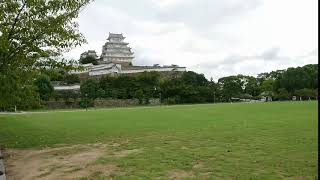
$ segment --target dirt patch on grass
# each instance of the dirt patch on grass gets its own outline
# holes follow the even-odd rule
[[[192,168],[195,169],[199,170],[200,169],[204,169],[205,167],[204,163],[200,162],[199,162],[195,164],[194,164]]]
[[[170,178],[168,179],[184,179],[193,177],[193,173],[192,172],[188,172],[183,170],[174,170],[170,172],[168,177]]]
[[[103,165],[94,163],[98,158],[105,155],[108,151],[108,146],[101,144],[92,144],[90,145],[77,145],[65,147],[49,148],[41,150],[16,150],[10,149],[5,151],[7,172],[8,179],[15,180],[26,180],[41,179],[45,180],[58,179],[74,179],[82,177],[87,177],[94,173],[98,173],[107,176],[119,168],[113,164],[105,164]]]
[[[114,157],[125,157],[132,154],[137,154],[142,152],[142,150],[140,149],[134,149],[130,150],[124,150],[114,153]]]

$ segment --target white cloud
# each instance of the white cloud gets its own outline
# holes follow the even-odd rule
[[[209,78],[217,79],[226,75],[243,74],[255,75],[259,73],[294,66],[300,66],[310,63],[317,63],[318,51],[318,0],[227,0],[223,1],[217,0],[137,0],[133,1],[123,0],[96,0],[87,7],[81,14],[79,19],[80,29],[88,40],[88,44],[78,48],[65,55],[69,57],[78,58],[81,52],[92,48],[100,54],[102,46],[105,42],[109,32],[124,33],[136,56],[134,63],[139,65],[166,64],[177,64],[199,73],[203,73]]]

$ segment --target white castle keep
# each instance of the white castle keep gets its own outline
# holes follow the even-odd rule
[[[102,58],[103,62],[112,63],[116,63],[125,64],[129,65],[132,64],[132,60],[134,59],[133,53],[134,54],[128,46],[129,43],[124,42],[125,36],[124,38],[122,34],[113,34],[109,33],[108,42],[106,42],[102,49],[101,60]]]
[[[89,56],[94,57],[98,61],[97,65],[89,64],[84,64],[83,66],[85,70],[83,71],[71,72],[74,74],[86,74],[89,76],[116,75],[114,74],[127,74],[155,71],[159,72],[186,71],[186,67],[180,67],[176,65],[164,66],[155,65],[151,66],[134,66],[133,64],[134,54],[129,46],[128,48],[129,43],[124,42],[125,37],[121,34],[109,33],[108,41],[103,45],[102,49],[102,53],[100,57],[96,55],[98,54],[94,50],[90,50],[81,54],[80,59],[85,58]]]

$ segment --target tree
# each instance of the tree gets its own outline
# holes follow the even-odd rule
[[[304,88],[304,89],[295,90],[294,94],[298,96],[302,99],[304,100],[308,100],[310,98],[314,99],[315,97],[316,99],[316,95],[315,90],[311,89]]]
[[[242,85],[244,84],[242,83],[240,78],[236,76],[230,76],[228,77],[220,78],[218,81],[219,87],[220,85],[221,92],[223,97],[222,97],[224,101],[230,101],[231,98],[234,97],[241,95],[243,92]]]
[[[163,101],[167,101],[167,103],[171,104],[180,103],[181,98],[180,97],[182,92],[185,87],[181,80],[182,79],[173,79],[169,80],[164,80],[160,82],[161,96],[162,100],[161,98],[162,103]]]
[[[203,86],[207,85],[208,81],[203,74],[198,74],[194,72],[190,71],[186,72],[184,72],[181,77],[183,82],[186,84],[197,86]]]
[[[276,98],[279,100],[288,100],[289,99],[289,95],[288,91],[284,88],[282,88],[277,91],[280,91],[276,94]]]
[[[112,93],[113,85],[115,83],[113,83],[116,78],[117,77],[105,76],[106,77],[102,77],[99,82],[99,87],[104,90],[104,94],[100,96],[105,98],[112,97]]]
[[[140,88],[139,90],[136,90],[135,93],[134,97],[138,99],[140,105],[141,104],[143,103],[143,92]]]
[[[65,81],[63,82],[69,85],[74,84],[80,83],[80,80],[78,75],[74,74],[68,74],[64,77],[63,81]]]
[[[78,25],[75,20],[78,16],[81,9],[91,1],[89,0],[68,0],[64,1],[58,0],[40,0],[36,1],[32,0],[4,0],[0,2],[0,88],[0,95],[0,106],[11,106],[17,103],[22,103],[25,88],[33,86],[33,79],[36,73],[33,72],[40,70],[39,65],[43,65],[49,67],[50,62],[55,62],[57,56],[85,42],[84,38],[78,30]],[[28,90],[35,90],[33,87]]]
[[[155,93],[159,85],[160,75],[158,72],[143,72],[137,76],[136,81],[137,88],[141,89],[143,92],[143,96],[147,104],[149,103],[149,99],[152,97],[158,96]]]
[[[212,99],[208,101],[210,102],[214,102],[213,103],[217,102],[218,99],[217,98],[219,94],[219,90],[218,92],[219,89],[218,84],[214,82],[212,78],[211,78],[209,83],[208,84],[208,85],[210,89],[210,93],[211,93],[209,98]]]
[[[239,79],[240,78],[242,83],[243,83],[242,87],[244,90],[245,95],[246,93],[245,97],[254,97],[258,96],[260,92],[259,87],[259,83],[258,79],[252,76],[248,76],[238,75]],[[251,96],[248,96],[249,95]]]
[[[269,91],[271,92],[273,91],[273,87],[274,81],[273,79],[268,79],[264,81],[263,81],[259,87],[259,89],[261,92],[265,92]]]
[[[80,59],[80,63],[83,64],[88,64],[92,63],[93,65],[97,65],[98,63],[97,59],[95,57],[91,56],[86,56],[88,57],[82,58]]]
[[[301,67],[293,68],[289,68],[284,72],[276,79],[274,84],[275,90],[277,90],[281,88],[285,88],[289,93],[293,93],[295,90],[304,89],[302,88],[314,89],[318,88],[318,65],[310,65],[312,64]]]
[[[54,90],[54,89],[52,85],[49,77],[45,75],[41,75],[35,80],[35,84],[37,88],[37,92],[39,93],[41,99],[46,101],[49,100],[52,95],[52,94]]]
[[[98,96],[98,92],[99,88],[98,83],[97,81],[93,79],[90,79],[85,81],[81,84],[80,88],[81,96],[83,99],[84,97],[88,98],[92,100],[96,99]]]
[[[39,73],[47,75],[50,79],[52,81],[63,81],[63,80],[66,75],[65,71],[61,69],[43,69],[39,71],[41,72]]]
[[[280,77],[285,71],[286,70],[277,70],[275,71],[262,73],[258,74],[257,79],[261,82],[266,80],[270,80],[270,79],[274,80]]]

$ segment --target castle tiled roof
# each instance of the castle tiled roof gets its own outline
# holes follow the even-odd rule
[[[109,33],[109,36],[107,40],[110,40],[112,38],[118,38],[125,39],[125,38],[121,32],[121,34]]]

